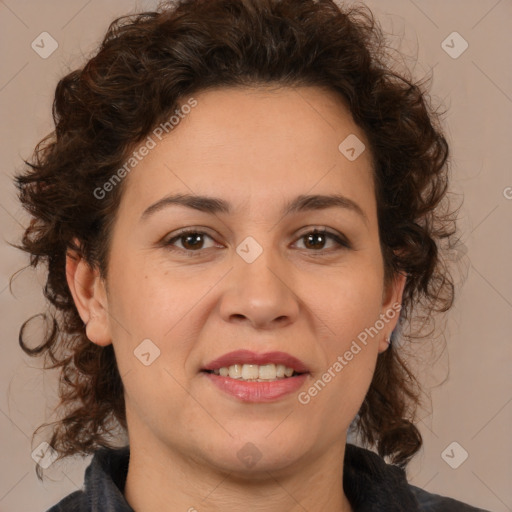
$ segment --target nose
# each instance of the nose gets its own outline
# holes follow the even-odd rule
[[[264,250],[255,261],[250,263],[235,254],[233,270],[228,274],[224,292],[221,299],[220,312],[224,321],[232,323],[249,324],[253,329],[267,330],[291,324],[297,320],[300,309],[300,304],[294,289],[293,277],[291,272],[285,268],[286,263],[278,263],[278,258],[272,257],[269,250]]]

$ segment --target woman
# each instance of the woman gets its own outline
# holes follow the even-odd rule
[[[43,344],[35,350],[25,346],[23,327],[19,340],[26,353],[46,356],[52,367],[61,369],[61,416],[49,441],[51,457],[95,453],[85,477],[85,490],[74,492],[50,511],[260,510],[357,511],[470,511],[478,509],[451,499],[431,494],[407,483],[404,469],[423,443],[414,421],[420,390],[396,343],[421,335],[413,329],[412,319],[451,308],[454,286],[437,248],[455,235],[453,213],[445,210],[448,146],[422,87],[387,67],[383,35],[367,9],[342,9],[331,1],[261,0],[188,0],[159,6],[158,11],[120,18],[111,25],[96,56],[58,82],[54,104],[55,132],[39,144],[26,172],[16,178],[21,201],[34,217],[20,247],[32,255],[32,264],[48,262],[46,295],[57,311]],[[372,451],[347,443],[347,434],[355,432]],[[126,447],[116,447],[126,432]]]

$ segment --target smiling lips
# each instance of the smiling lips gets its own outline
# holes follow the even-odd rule
[[[296,358],[283,352],[269,352],[260,354],[247,350],[239,350],[224,355],[207,364],[202,371],[218,388],[240,400],[250,402],[267,402],[275,400],[296,390],[301,387],[309,372],[305,364]]]
[[[309,370],[303,362],[287,353],[281,352],[268,352],[260,354],[247,350],[238,350],[226,354],[212,361],[205,366],[202,370],[209,371],[213,371],[234,366],[240,367],[243,371],[243,367],[258,367],[263,368],[267,367],[266,371],[268,372],[270,366],[282,367],[298,374],[307,373]],[[240,378],[240,376],[236,376],[232,378]],[[254,376],[248,377],[247,378],[255,378]],[[287,373],[285,370],[283,377]],[[246,378],[241,374],[241,378]]]

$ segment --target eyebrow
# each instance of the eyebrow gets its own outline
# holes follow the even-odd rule
[[[147,208],[141,215],[141,221],[148,219],[150,216],[167,207],[174,205],[178,205],[210,214],[230,214],[232,210],[230,203],[222,199],[213,197],[188,194],[177,194],[164,197]],[[368,224],[368,219],[365,213],[362,209],[355,201],[340,194],[322,195],[300,195],[286,203],[282,211],[282,216],[287,216],[294,213],[309,211],[322,210],[335,207],[344,209],[355,213],[363,219],[366,224]]]

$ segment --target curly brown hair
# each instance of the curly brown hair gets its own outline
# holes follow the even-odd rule
[[[74,70],[58,82],[53,105],[54,130],[37,144],[31,162],[15,178],[21,202],[33,217],[18,247],[30,254],[30,266],[43,262],[49,267],[44,293],[50,305],[44,341],[36,348],[28,348],[23,336],[30,317],[20,329],[19,344],[28,355],[43,356],[47,368],[60,368],[59,396],[62,418],[54,422],[50,444],[60,457],[90,454],[100,446],[112,446],[108,438],[117,427],[127,432],[123,387],[112,345],[104,348],[89,342],[66,280],[66,253],[74,250],[106,278],[111,229],[123,189],[122,182],[101,200],[94,194],[124,163],[131,151],[175,110],[182,98],[211,87],[268,85],[325,87],[342,94],[356,124],[365,131],[373,158],[379,229],[386,279],[397,273],[407,273],[398,332],[396,328],[389,349],[380,354],[371,385],[353,425],[365,443],[403,468],[423,444],[421,434],[414,424],[423,389],[405,362],[403,351],[413,338],[425,337],[412,328],[412,318],[431,319],[432,313],[448,311],[454,301],[454,283],[440,249],[456,233],[454,213],[446,207],[448,180],[448,145],[441,128],[441,114],[432,105],[424,82],[413,80],[408,71],[398,72],[392,67],[384,33],[369,9],[363,5],[343,8],[331,0],[184,0],[160,3],[155,11],[126,15],[112,22],[96,54],[80,69]]]

